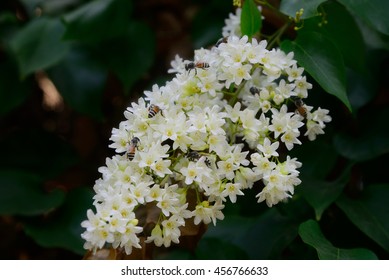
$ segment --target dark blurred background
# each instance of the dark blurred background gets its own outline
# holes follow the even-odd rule
[[[1,0],[0,7],[0,259],[81,259],[85,253],[82,247],[80,222],[86,218],[86,210],[92,206],[93,184],[100,175],[97,171],[114,152],[108,148],[112,128],[124,119],[123,112],[127,106],[155,84],[163,85],[171,76],[166,73],[175,54],[191,60],[195,48],[212,46],[220,37],[225,18],[234,10],[231,0],[145,0],[141,1],[117,0]],[[156,258],[243,259],[307,259],[318,258],[315,250],[303,243],[298,234],[298,226],[303,221],[317,217],[315,198],[330,197],[322,213],[320,224],[323,233],[333,245],[342,248],[368,248],[381,258],[388,259],[388,238],[373,238],[353,222],[345,197],[340,203],[333,203],[341,193],[352,199],[364,197],[366,186],[381,186],[382,195],[375,196],[379,201],[371,207],[387,222],[382,225],[384,236],[389,230],[387,220],[388,181],[387,176],[389,155],[388,111],[389,95],[387,82],[389,75],[388,36],[364,30],[363,37],[367,49],[365,71],[371,73],[363,78],[354,71],[348,71],[348,91],[353,113],[349,112],[336,97],[327,94],[309,77],[315,88],[308,104],[330,109],[333,121],[315,143],[307,143],[296,149],[295,154],[303,162],[302,177],[305,182],[290,203],[271,208],[256,203],[255,195],[258,191],[250,191],[234,205],[227,205],[225,212],[228,218],[207,231],[205,238],[199,240],[204,231],[197,231],[193,240],[189,239],[169,250],[161,250]],[[284,22],[277,12],[264,8],[263,34],[273,34]],[[294,39],[295,31],[288,30],[286,38]],[[311,194],[309,186],[319,195]],[[279,1],[269,1],[277,6]]]

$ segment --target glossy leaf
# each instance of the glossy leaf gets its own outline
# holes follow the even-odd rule
[[[77,188],[67,194],[65,202],[61,208],[50,217],[43,221],[32,221],[25,223],[25,227],[26,233],[30,236],[40,245],[44,247],[57,247],[67,249],[82,256],[86,252],[83,248],[84,241],[81,237],[81,233],[85,230],[81,226],[81,222],[86,219],[86,211],[91,205],[93,193],[89,188]]]
[[[346,158],[357,161],[366,161],[389,152],[389,130],[382,128],[387,126],[387,121],[389,118],[389,109],[385,109],[381,110],[377,110],[374,112],[369,112],[362,117],[364,117],[359,126],[359,130],[353,134],[342,132],[335,135],[333,139],[334,146],[340,154]]]
[[[24,77],[38,70],[47,69],[47,68],[56,64],[65,56],[69,49],[69,44],[62,41],[62,36],[64,32],[64,27],[58,19],[51,19],[43,17],[30,22],[11,39],[9,45],[18,63],[21,76]]]
[[[350,11],[358,16],[367,23],[372,26],[379,31],[389,36],[389,19],[388,15],[389,7],[389,1],[375,0],[371,0],[367,1],[363,0],[339,0],[339,2],[346,6]]]
[[[35,174],[30,172],[19,170],[4,169],[0,171],[0,214],[5,215],[24,215],[28,216],[46,213],[62,204],[64,200],[64,194],[62,191],[56,190],[48,192],[43,189],[43,183],[42,178]]]
[[[245,0],[242,7],[241,18],[241,25],[241,29],[242,35],[246,35],[251,38],[254,34],[259,32],[262,26],[262,20],[260,11],[259,11],[257,6],[253,0]]]
[[[321,231],[318,223],[312,220],[308,220],[300,225],[299,230],[299,234],[303,241],[307,244],[315,248],[318,254],[319,259],[324,260],[376,260],[377,256],[369,250],[361,248],[353,249],[341,249],[333,246],[324,236]]]
[[[316,16],[318,15],[318,11],[317,10],[319,5],[328,0],[283,0],[281,1],[280,10],[281,12],[289,16],[294,18],[296,16],[296,12],[300,11],[300,9],[304,9],[304,12],[301,18],[304,19]]]
[[[64,35],[64,39],[69,40],[79,40],[85,42],[97,42],[123,34],[126,30],[130,20],[130,16],[132,8],[131,1],[123,0],[97,0],[89,2],[68,14],[63,17],[63,21],[66,26],[66,31]]]
[[[375,185],[371,185],[367,187],[362,198],[353,200],[343,195],[337,202],[337,204],[347,216],[358,228],[372,239],[388,252],[389,252],[389,222],[388,218],[389,210],[389,205],[387,199],[389,196],[389,184],[379,184]]]
[[[342,5],[335,1],[330,1],[323,4],[322,8],[325,18],[320,17],[316,17],[305,21],[302,31],[312,31],[321,33],[331,40],[341,52],[344,59],[345,64],[349,67],[361,73],[366,72],[366,49],[364,40],[361,32],[357,24],[353,15]],[[323,23],[324,18],[327,23]],[[352,47],[350,47],[350,42],[352,42]]]
[[[100,58],[107,66],[110,69],[117,75],[123,84],[126,92],[128,92],[133,85],[150,67],[154,61],[155,53],[155,39],[152,30],[145,24],[138,22],[132,22],[123,36],[110,40],[102,44]]]
[[[286,217],[280,214],[276,208],[273,208],[268,210],[260,216],[254,218],[236,217],[230,216],[224,220],[219,222],[218,223],[216,228],[209,228],[203,238],[217,238],[234,245],[244,251],[250,259],[266,259],[279,257],[282,251],[297,235],[297,225],[292,221]],[[258,237],[260,236],[261,240],[266,240],[266,242],[258,242]],[[208,254],[212,254],[211,250]]]
[[[317,178],[304,179],[298,189],[299,194],[301,192],[304,197],[310,205],[314,208],[317,220],[320,220],[323,213],[341,194],[345,185],[349,179],[350,171],[348,167],[340,178],[335,181],[331,182],[315,179]]]
[[[346,92],[346,78],[345,67],[342,56],[336,46],[327,38],[321,34],[316,32],[303,32],[298,34],[298,36],[296,40],[292,42],[287,40],[282,43],[281,48],[286,52],[294,52],[294,57],[298,62],[320,85],[324,90],[340,99],[347,107],[351,112],[351,107]]]
[[[88,51],[80,48],[73,48],[71,52],[64,58],[63,63],[52,68],[47,73],[67,103],[74,109],[96,119],[101,119],[102,115],[101,108],[102,96],[107,76],[106,70],[97,62],[95,57],[92,57]]]
[[[300,173],[300,177],[303,177],[303,181],[306,177],[310,178],[314,178],[320,180],[324,180],[332,170],[338,158],[338,153],[333,146],[332,143],[327,143],[327,141],[320,137],[313,141],[306,141],[303,145],[297,146],[291,151],[291,155],[297,157],[300,162],[302,163],[302,167],[299,169]]]

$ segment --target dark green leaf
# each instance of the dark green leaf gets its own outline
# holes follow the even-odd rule
[[[377,94],[377,89],[378,83],[372,78],[374,75],[372,72],[372,67],[365,67],[371,72],[368,74],[361,74],[348,68],[347,75],[347,82],[348,80],[347,90],[349,99],[355,114],[357,110],[361,108],[365,105],[369,103]]]
[[[221,33],[222,29],[225,24],[225,19],[227,18],[233,7],[231,2],[227,2],[224,0],[211,0],[197,12],[192,22],[192,39],[194,48],[198,49],[202,47],[208,47],[213,45],[220,39],[222,35]],[[208,20],[203,20],[206,18]]]
[[[340,99],[348,108],[351,112],[351,107],[346,92],[346,78],[345,67],[342,56],[337,48],[331,41],[321,34],[316,32],[303,32],[298,34],[298,36],[296,40],[292,42],[287,40],[282,43],[281,48],[286,52],[294,51],[294,56],[300,65],[304,67],[307,72],[317,81],[324,90]]]
[[[85,42],[97,42],[123,34],[125,32],[130,21],[130,17],[132,6],[131,1],[125,0],[97,0],[89,2],[63,17],[63,21],[66,25],[66,29],[64,39],[69,40],[77,40]]]
[[[61,41],[64,30],[62,23],[57,19],[51,19],[43,17],[30,22],[11,39],[9,45],[17,60],[21,76],[24,77],[35,71],[45,69],[56,64],[65,56],[69,49],[69,45]]]
[[[250,259],[259,259],[278,258],[283,250],[297,235],[297,225],[293,223],[290,219],[280,214],[276,208],[273,208],[268,210],[260,216],[255,218],[239,217],[230,216],[222,221],[218,222],[217,227],[213,228],[209,228],[203,238],[217,238],[234,245],[244,251]],[[258,242],[258,236],[266,242]]]
[[[304,12],[301,18],[304,19],[311,17],[317,16],[318,15],[318,11],[317,10],[319,5],[328,0],[282,0],[280,7],[280,11],[289,16],[294,18],[296,16],[296,12],[300,11],[300,9],[304,8]]]
[[[253,0],[246,0],[243,4],[241,16],[241,29],[242,35],[246,35],[251,38],[254,34],[259,32],[262,26],[262,21],[261,14]]]
[[[353,16],[341,5],[335,1],[331,1],[323,4],[322,6],[325,18],[320,17],[316,17],[305,21],[302,31],[313,31],[321,33],[331,40],[341,52],[344,59],[345,64],[360,73],[366,72],[366,52],[365,43],[361,32]],[[325,19],[327,23],[322,23],[323,19]],[[352,47],[350,47],[350,42],[352,42]]]
[[[337,204],[347,216],[358,228],[372,239],[388,252],[389,252],[389,221],[388,217],[389,211],[389,205],[388,201],[389,197],[389,184],[384,184],[380,185],[372,185],[367,187],[362,198],[353,200],[343,195],[337,202]]]
[[[67,55],[62,63],[52,68],[48,72],[49,76],[65,100],[71,107],[80,112],[97,119],[102,119],[101,104],[102,100],[102,96],[107,76],[106,70],[101,65],[97,63],[95,58],[90,55],[86,50],[79,48],[73,48],[71,52]]]
[[[11,60],[7,59],[0,64],[0,116],[4,115],[22,103],[28,96],[30,92],[29,87],[32,86],[29,80],[20,81],[18,72],[17,67]]]
[[[319,259],[324,260],[375,260],[378,258],[374,253],[369,250],[360,248],[354,249],[342,249],[334,247],[324,236],[321,231],[317,222],[312,220],[308,220],[300,225],[299,230],[299,234],[302,239],[306,244],[310,245],[316,249],[318,254]]]
[[[25,227],[26,233],[30,236],[40,245],[44,247],[57,247],[67,249],[82,256],[86,252],[83,248],[84,241],[80,236],[84,229],[81,226],[81,222],[86,219],[86,212],[88,208],[90,208],[93,194],[91,190],[87,188],[77,188],[70,192],[67,196],[64,204],[52,217],[48,217],[47,220],[39,222],[26,222]]]
[[[248,257],[244,250],[233,244],[227,241],[222,240],[217,238],[202,238],[199,243],[196,249],[195,253],[198,259],[205,260],[233,260],[240,259],[238,260],[248,259]]]
[[[346,132],[342,132],[334,136],[333,140],[335,148],[336,148],[339,154],[349,159],[357,161],[366,161],[389,152],[389,129],[381,129],[387,126],[387,121],[389,118],[389,109],[384,109],[382,110],[376,110],[373,112],[369,112],[362,117],[364,117],[359,126],[359,131],[353,134],[347,134]]]
[[[389,1],[375,0],[368,0],[370,1],[362,0],[339,0],[340,4],[341,3],[367,23],[375,28],[379,31],[389,36],[389,19],[388,15],[389,7]]]
[[[62,204],[64,199],[64,194],[62,191],[56,190],[49,192],[44,191],[42,179],[38,175],[24,171],[8,169],[10,170],[0,170],[0,214],[7,215],[36,215],[46,213]]]
[[[317,220],[320,220],[323,213],[340,195],[347,181],[348,183],[350,171],[348,167],[343,173],[340,178],[333,182],[329,182],[316,179],[318,178],[303,179],[302,183],[298,189],[311,206],[314,208]]]
[[[319,180],[324,180],[332,170],[338,158],[338,154],[334,147],[333,147],[332,143],[327,143],[323,138],[319,138],[314,141],[307,141],[302,145],[295,148],[291,151],[293,156],[298,157],[299,161],[302,162],[302,166],[300,169],[300,173],[303,178],[315,178]]]
[[[108,41],[102,45],[100,58],[119,78],[123,83],[126,93],[133,85],[150,67],[154,61],[155,53],[155,40],[154,35],[149,27],[145,24],[138,22],[133,22],[129,25],[128,29],[123,37],[119,37]]]

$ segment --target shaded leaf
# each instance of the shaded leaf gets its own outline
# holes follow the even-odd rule
[[[302,31],[312,31],[321,33],[333,42],[342,54],[345,64],[360,73],[368,74],[366,70],[366,49],[364,39],[360,30],[354,18],[344,6],[335,1],[330,1],[323,4],[322,6],[326,22],[324,25],[321,17],[312,18],[304,22],[304,27]],[[350,47],[350,42],[352,42],[352,47]]]
[[[259,32],[262,26],[262,20],[260,11],[259,11],[257,6],[253,0],[245,0],[242,7],[241,18],[240,17],[241,22],[240,24],[242,35],[247,35],[248,37],[252,37],[255,33]]]
[[[204,238],[216,238],[234,245],[244,251],[250,259],[260,259],[277,258],[285,247],[297,236],[297,225],[287,217],[281,215],[276,208],[273,208],[268,210],[259,217],[251,218],[246,217],[230,216],[224,220],[219,222],[218,223],[216,228],[210,227],[203,237]],[[261,240],[266,240],[266,242],[258,242],[259,236]],[[208,254],[212,254],[211,250]]]
[[[107,74],[106,70],[97,62],[95,58],[90,55],[87,50],[79,48],[73,48],[71,52],[64,58],[63,63],[52,68],[48,71],[48,75],[51,79],[67,103],[74,109],[96,119],[101,119],[102,117],[101,106],[103,90],[106,82]]]
[[[328,0],[282,0],[281,3],[280,7],[280,11],[285,14],[294,18],[296,16],[296,12],[300,11],[301,8],[305,10],[301,18],[304,19],[316,16],[318,15],[318,11],[317,10],[320,4]]]
[[[364,0],[339,0],[339,2],[346,6],[350,10],[368,24],[384,34],[389,35],[389,19],[388,15],[389,7],[389,1],[375,0],[366,1]]]
[[[31,172],[9,169],[9,170],[0,170],[0,214],[7,215],[22,215],[31,216],[46,213],[62,204],[64,200],[64,193],[59,190],[55,190],[49,193],[43,190],[43,183],[41,178],[37,175]]]
[[[240,259],[238,260],[248,259],[247,253],[240,247],[235,245],[230,242],[217,238],[202,238],[199,243],[196,249],[195,253],[198,259],[205,260],[218,260],[229,259],[227,260]]]
[[[389,207],[388,201],[389,195],[389,184],[379,184],[377,185],[372,185],[367,187],[362,198],[353,200],[343,195],[337,202],[337,204],[347,216],[358,228],[372,239],[388,252],[389,252],[389,219],[388,221]]]
[[[228,18],[228,13],[231,9],[231,5],[229,5],[223,0],[215,0],[211,2],[211,4],[207,5],[198,12],[195,16],[192,22],[192,31],[193,47],[196,49],[213,45],[220,39],[221,35],[221,31],[225,23],[225,18]],[[204,18],[208,18],[205,22]]]
[[[77,40],[85,42],[97,42],[123,34],[126,30],[130,20],[130,15],[132,8],[131,1],[123,0],[95,0],[87,3],[63,17],[63,21],[67,27],[64,35],[64,39],[69,40]]]
[[[382,128],[387,126],[387,121],[389,118],[389,109],[384,109],[382,110],[376,110],[364,115],[363,119],[360,123],[358,132],[353,134],[349,134],[342,132],[334,136],[333,140],[334,146],[341,155],[349,159],[357,161],[366,161],[389,152],[389,130]]]
[[[57,247],[67,249],[75,253],[82,255],[86,252],[83,248],[84,241],[81,237],[81,233],[85,230],[81,226],[81,222],[86,219],[86,211],[91,205],[93,194],[89,188],[77,188],[68,193],[64,204],[52,217],[48,217],[48,220],[44,221],[26,222],[25,227],[26,233],[30,236],[40,245],[44,247]]]
[[[324,180],[332,170],[338,158],[338,153],[331,143],[327,143],[326,139],[319,138],[314,141],[306,141],[303,145],[297,146],[291,151],[291,156],[298,157],[298,160],[302,163],[302,167],[300,169],[300,176],[303,177],[303,182],[307,178],[315,178],[319,180]]]
[[[61,38],[64,32],[64,27],[58,19],[52,19],[41,17],[41,18],[31,21],[14,36],[9,43],[11,49],[15,56],[18,63],[21,76],[24,77],[35,71],[45,69],[56,64],[65,56],[69,49],[69,43],[62,42]]]
[[[323,213],[341,194],[345,185],[348,181],[350,176],[350,168],[347,168],[340,177],[336,181],[330,182],[322,180],[318,180],[317,178],[303,179],[302,183],[298,189],[311,206],[314,208],[317,220],[320,220]]]
[[[318,223],[312,220],[308,220],[300,225],[299,230],[299,234],[303,241],[307,244],[315,248],[318,254],[319,259],[324,260],[375,260],[378,258],[374,253],[369,250],[361,248],[353,249],[341,249],[333,246],[324,236],[321,231]]]
[[[108,41],[102,44],[101,52],[99,55],[100,59],[117,75],[123,84],[126,92],[128,92],[135,82],[142,77],[142,76],[150,67],[154,61],[155,53],[155,40],[153,32],[147,25],[140,22],[131,22],[124,35]]]
[[[284,40],[280,47],[286,52],[294,52],[294,57],[298,62],[320,85],[324,90],[340,99],[348,108],[351,112],[351,107],[346,92],[346,78],[345,67],[342,56],[337,48],[331,41],[321,34],[316,32],[303,32],[298,34],[297,40],[293,41]]]

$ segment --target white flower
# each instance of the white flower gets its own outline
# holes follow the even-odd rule
[[[263,153],[263,154],[266,158],[274,156],[274,157],[278,157],[279,155],[276,150],[277,150],[279,146],[279,142],[277,141],[276,140],[273,144],[269,139],[270,138],[265,138],[263,142],[263,145],[259,144],[257,145],[257,149]]]
[[[228,183],[226,184],[225,184],[223,192],[220,194],[224,197],[228,196],[231,202],[235,204],[237,197],[235,196],[240,195],[244,195],[244,194],[241,190],[241,185],[238,183]]]

